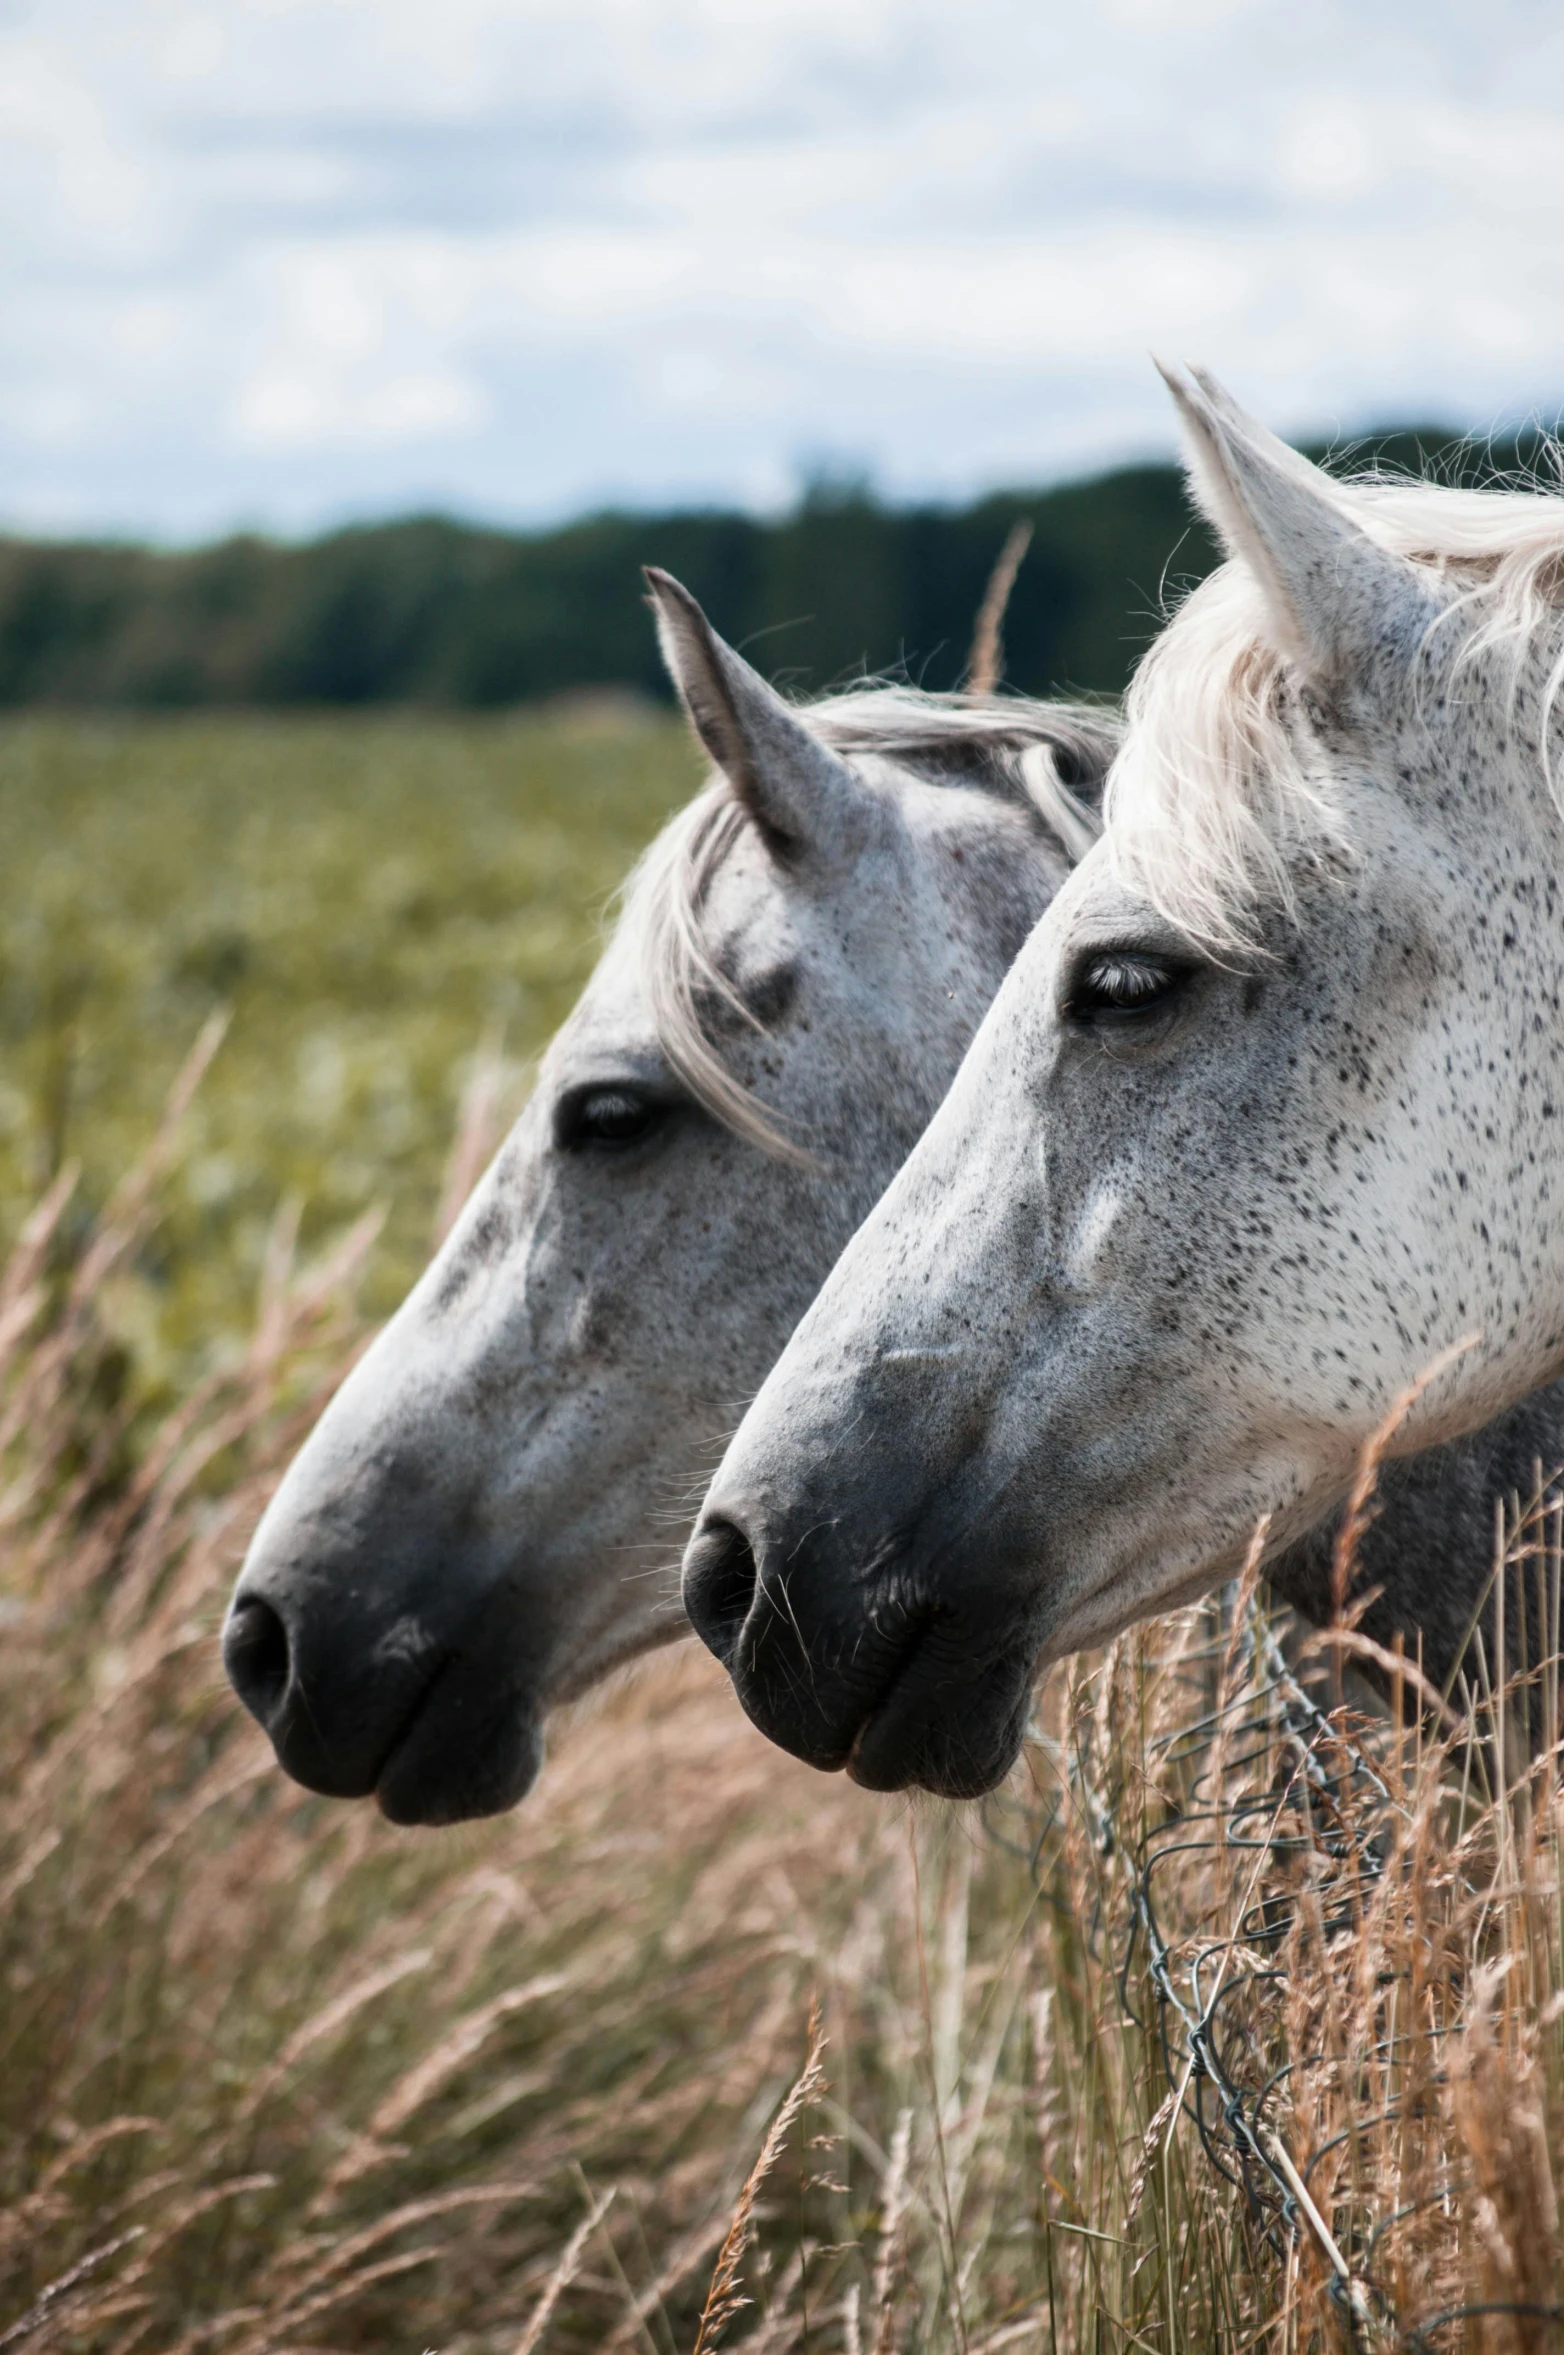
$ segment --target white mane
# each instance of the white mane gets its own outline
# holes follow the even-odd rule
[[[843,757],[880,756],[928,779],[969,784],[1030,805],[1049,826],[1072,862],[1083,854],[1099,833],[1097,814],[1070,790],[1069,773],[1098,778],[1119,724],[1111,710],[1005,697],[946,696],[900,686],[870,684],[818,701],[797,714],[812,731]],[[730,1129],[776,1155],[804,1163],[811,1159],[728,1070],[713,1030],[764,1027],[715,958],[706,937],[704,910],[710,884],[749,818],[720,775],[658,835],[623,888],[624,922],[632,926],[660,1043],[670,1063],[700,1104]]]
[[[1265,911],[1293,914],[1292,867],[1346,846],[1341,814],[1300,759],[1293,675],[1279,650],[1260,584],[1241,559],[1230,559],[1190,593],[1139,669],[1126,700],[1127,735],[1104,794],[1104,825],[1121,878],[1190,936],[1219,956],[1254,949]],[[1557,632],[1564,612],[1564,495],[1543,489],[1461,489],[1437,483],[1368,478],[1333,485],[1341,509],[1386,550],[1422,567],[1460,592],[1435,627],[1470,612],[1478,622],[1459,653],[1462,663],[1491,648],[1512,649],[1515,669],[1542,633]],[[1551,714],[1564,683],[1563,652],[1548,677],[1541,718],[1543,772]],[[1564,474],[1564,452],[1552,459]]]

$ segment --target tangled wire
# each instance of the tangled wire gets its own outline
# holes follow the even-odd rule
[[[1338,1673],[1317,1698],[1319,1675],[1290,1661],[1253,1579],[1186,1623],[1138,1759],[1105,1732],[1112,1710],[1083,1711],[1054,1756],[1062,1794],[1068,1791],[1121,1898],[1100,1923],[1127,2018],[1157,2036],[1170,2092],[1160,2119],[1188,2115],[1210,2165],[1240,2192],[1258,2247],[1286,2271],[1308,2241],[1322,2263],[1348,2345],[1446,2355],[1486,2318],[1508,2317],[1509,2345],[1564,2345],[1564,2311],[1547,2297],[1440,2301],[1439,2233],[1458,2196],[1447,2125],[1450,2100],[1464,2098],[1466,2057],[1452,2070],[1448,2040],[1486,2000],[1482,1941],[1471,1944],[1471,1919],[1491,1920],[1495,1829],[1511,1799],[1483,1800],[1481,1741],[1469,1731],[1464,1761],[1447,1741],[1432,1772],[1407,1773],[1408,1753],[1423,1757],[1421,1729],[1396,1688],[1388,1711],[1344,1701]],[[1372,2163],[1395,2137],[1393,2165]]]

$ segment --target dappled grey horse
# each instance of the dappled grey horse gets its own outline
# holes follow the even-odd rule
[[[337,1398],[291,1471],[257,1535],[226,1632],[230,1672],[292,1773],[319,1790],[378,1798],[399,1821],[443,1821],[512,1804],[536,1772],[546,1711],[623,1661],[685,1632],[674,1570],[700,1484],[730,1427],[849,1237],[918,1137],[1021,942],[1085,846],[1115,730],[1108,716],[1013,700],[966,703],[882,688],[791,710],[720,640],[674,583],[653,579],[669,665],[719,776],[648,853],[599,970],[545,1060],[532,1101],[436,1262]],[[1368,1540],[1368,1573],[1391,1588],[1370,1621],[1385,1630],[1422,1608],[1424,1567],[1466,1560],[1464,1518],[1483,1519],[1494,1484],[1529,1476],[1534,1431],[1519,1419],[1495,1439],[1496,1463],[1454,1459],[1390,1512]],[[1328,1605],[1328,1553],[1317,1548],[1282,1566],[1287,1593],[1319,1616]],[[1446,1652],[1465,1631],[1447,1567],[1434,1584],[1449,1608]]]
[[[729,1449],[687,1560],[685,1602],[760,1726],[793,1751],[880,1787],[987,1788],[1009,1767],[1038,1665],[1205,1590],[1241,1561],[1258,1523],[1278,1551],[1338,1505],[1369,1436],[1395,1416],[1394,1450],[1410,1452],[1478,1427],[1564,1365],[1564,727],[1564,496],[1332,480],[1283,447],[1202,377],[1175,386],[1192,443],[1196,489],[1231,556],[1189,599],[1142,666],[1105,805],[1105,829],[1027,943],[935,1120],[803,1320]],[[1488,1572],[1493,1544],[1481,1517],[1435,1538],[1411,1596],[1424,1623]],[[1391,1496],[1438,1496],[1440,1462],[1396,1472]],[[1552,1395],[1531,1410],[1546,1465],[1560,1456]]]

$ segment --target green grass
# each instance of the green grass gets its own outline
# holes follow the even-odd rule
[[[9,1233],[63,1160],[81,1161],[83,1206],[95,1207],[145,1143],[173,1075],[213,1009],[231,1008],[231,1028],[194,1109],[161,1226],[118,1291],[115,1313],[148,1384],[164,1389],[247,1328],[268,1232],[282,1200],[299,1197],[307,1250],[379,1202],[389,1215],[367,1275],[366,1302],[374,1314],[393,1306],[423,1262],[464,1074],[487,1033],[522,1072],[568,1009],[597,956],[604,907],[637,852],[698,781],[698,762],[676,720],[481,720],[425,718],[13,723],[0,730],[0,834],[7,847],[7,886],[0,914],[0,1217]]]

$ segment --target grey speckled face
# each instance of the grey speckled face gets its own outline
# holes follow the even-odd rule
[[[512,1805],[537,1773],[546,1710],[624,1660],[683,1633],[676,1565],[700,1487],[734,1422],[842,1246],[919,1135],[1013,956],[1070,865],[1057,828],[1044,821],[1016,755],[1068,752],[1090,794],[1106,766],[1107,727],[1031,704],[964,716],[929,698],[858,696],[833,707],[838,737],[912,739],[915,757],[833,749],[822,718],[794,714],[711,630],[675,583],[653,582],[668,660],[702,739],[724,776],[653,852],[592,983],[545,1059],[533,1099],[434,1265],[335,1399],[274,1498],[239,1582],[224,1643],[231,1677],[293,1775],[320,1792],[377,1798],[396,1821],[439,1823]],[[761,1117],[809,1152],[781,1154],[751,1133]]]
[[[1558,816],[1541,760],[1558,615],[1529,642],[1503,640],[1477,591],[1359,527],[1345,498],[1203,384],[1181,389],[1204,494],[1272,636],[1274,726],[1294,782],[1225,780],[1270,819],[1291,902],[1252,896],[1250,947],[1215,949],[1179,895],[1180,841],[1223,851],[1222,807],[1164,808],[1150,859],[1110,786],[1108,834],[1067,883],[1006,982],[938,1115],[802,1322],[728,1449],[686,1560],[686,1606],[758,1723],[789,1749],[875,1786],[983,1791],[1012,1760],[1035,1665],[1201,1589],[1235,1566],[1263,1515],[1277,1544],[1316,1523],[1345,1490],[1358,1448],[1432,1360],[1471,1337],[1411,1409],[1398,1444],[1410,1448],[1475,1427],[1564,1364],[1564,940]],[[1437,491],[1405,528],[1438,526]]]

